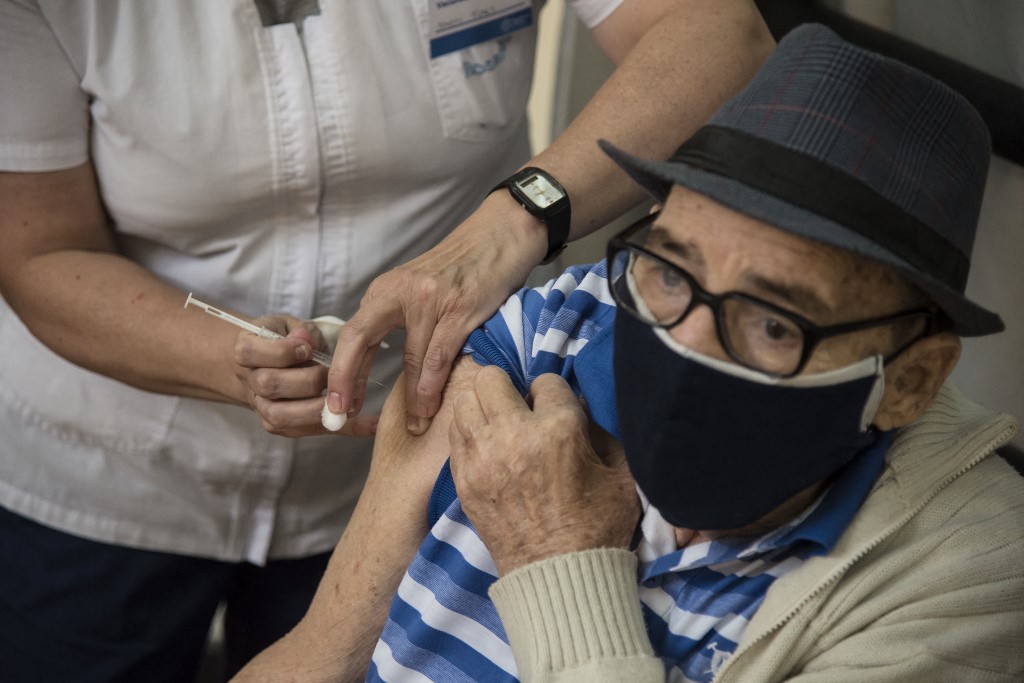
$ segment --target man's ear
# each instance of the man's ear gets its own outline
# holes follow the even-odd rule
[[[883,431],[906,426],[916,420],[933,401],[943,383],[952,371],[959,358],[961,350],[961,339],[949,331],[925,337],[913,344],[886,365],[884,373],[885,379],[885,391],[873,422],[876,428]]]

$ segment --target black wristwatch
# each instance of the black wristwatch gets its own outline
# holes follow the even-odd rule
[[[497,185],[492,192],[507,186],[512,197],[526,209],[529,213],[538,218],[547,226],[548,250],[541,264],[547,264],[554,260],[564,249],[569,236],[571,215],[570,200],[565,190],[551,175],[539,168],[527,167],[517,172]]]

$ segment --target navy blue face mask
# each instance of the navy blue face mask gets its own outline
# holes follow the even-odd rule
[[[620,434],[630,470],[643,494],[671,525],[694,530],[733,530],[755,522],[799,492],[830,477],[875,439],[875,430],[869,426],[884,388],[881,358],[876,356],[835,371],[781,380],[698,354],[674,341],[666,330],[654,328],[619,310],[615,322],[614,369]]]

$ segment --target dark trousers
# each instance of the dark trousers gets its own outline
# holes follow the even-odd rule
[[[214,611],[224,602],[225,674],[229,678],[251,658],[291,629],[303,617],[328,561],[329,552],[304,559],[271,561],[264,567],[131,549],[87,540],[48,528],[0,508],[0,680],[10,683],[162,682],[189,683],[195,679]]]

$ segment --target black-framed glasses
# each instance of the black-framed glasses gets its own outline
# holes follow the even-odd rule
[[[735,291],[718,294],[709,293],[699,285],[691,274],[649,248],[647,236],[658,214],[652,214],[627,228],[608,242],[607,263],[610,289],[618,306],[649,325],[669,329],[679,324],[699,305],[706,305],[713,311],[718,340],[730,358],[742,366],[778,377],[792,377],[803,369],[815,348],[821,341],[836,336],[919,318],[928,322],[923,332],[888,356],[887,361],[922,337],[935,331],[937,318],[930,309],[920,308],[874,318],[828,326],[819,326],[793,312],[751,296]]]

